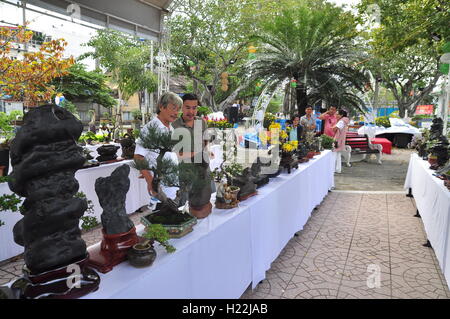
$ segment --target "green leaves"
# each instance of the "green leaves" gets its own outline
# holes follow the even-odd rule
[[[169,234],[165,228],[160,224],[150,224],[152,225],[146,227],[146,231],[143,236],[143,237],[152,241],[156,241],[160,243],[161,245],[165,247],[165,248],[168,253],[172,253],[176,251],[175,247],[174,247],[168,243],[169,239],[170,239]]]

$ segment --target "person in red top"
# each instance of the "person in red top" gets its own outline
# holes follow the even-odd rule
[[[323,113],[319,118],[321,120],[325,120],[324,133],[325,134],[331,137],[334,137],[334,133],[333,128],[337,123],[338,119],[336,115],[336,110],[337,110],[335,106],[330,106],[330,107],[327,112]]]

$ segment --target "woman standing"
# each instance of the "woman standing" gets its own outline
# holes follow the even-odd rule
[[[338,123],[332,127],[334,133],[334,137],[337,145],[333,151],[337,152],[336,165],[336,173],[341,173],[341,156],[344,155],[346,138],[347,133],[350,120],[347,116],[347,112],[341,109],[338,113],[337,117]]]

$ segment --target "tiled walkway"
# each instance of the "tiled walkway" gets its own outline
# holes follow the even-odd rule
[[[260,298],[289,299],[317,298],[340,299],[349,298],[378,299],[417,298],[444,299],[450,298],[450,292],[439,267],[433,249],[422,246],[427,240],[420,218],[413,217],[416,211],[413,200],[402,194],[361,194],[332,192],[315,211],[302,231],[290,241],[277,259],[273,262],[265,280],[252,292],[249,288],[242,298]],[[377,270],[381,276],[376,276]]]

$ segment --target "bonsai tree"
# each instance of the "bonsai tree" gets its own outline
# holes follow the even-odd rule
[[[145,159],[134,159],[133,167],[139,170],[150,170],[153,174],[152,188],[156,193],[155,197],[161,201],[160,210],[160,215],[170,218],[180,214],[178,208],[185,205],[188,199],[189,191],[193,188],[201,187],[205,181],[200,180],[193,169],[186,163],[175,164],[171,159],[164,158],[165,154],[172,151],[174,147],[179,141],[172,139],[172,134],[167,132],[161,132],[157,127],[149,125],[145,131],[140,134],[141,144],[147,149],[155,152],[159,154],[156,159],[156,163],[150,163]],[[168,198],[163,190],[162,185],[169,187],[178,187],[179,189],[175,199]],[[179,182],[181,181],[190,181],[188,182]]]
[[[165,248],[168,253],[172,253],[176,251],[176,250],[177,249],[168,243],[169,237],[170,239],[169,234],[165,228],[160,224],[152,224],[146,227],[146,231],[143,235],[144,238],[148,240],[147,242],[151,245],[153,246],[154,241],[158,242],[159,243]]]
[[[323,134],[320,136],[321,144],[324,149],[332,149],[334,141],[335,141],[334,138],[331,137],[325,134]]]

